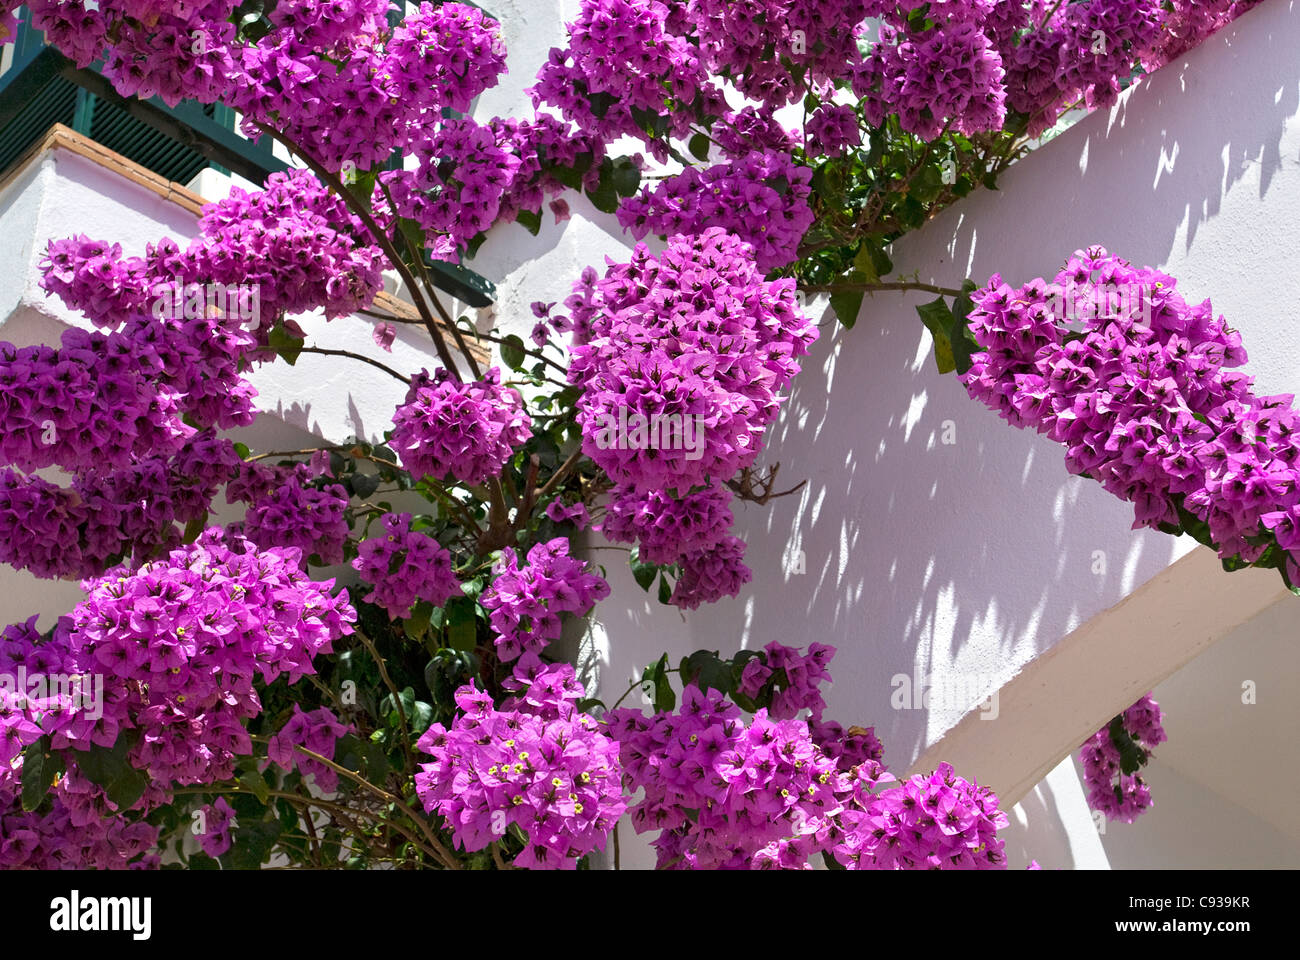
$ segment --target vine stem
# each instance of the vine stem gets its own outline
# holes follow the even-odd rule
[[[362,631],[356,629],[355,633],[370,654],[377,666],[382,680],[388,688],[398,712],[403,740],[403,746],[408,768],[413,770],[415,765],[408,721],[398,688],[392,679],[387,669],[386,660],[380,655],[376,646]]]
[[[281,144],[299,158],[340,197],[361,220],[410,291],[414,304],[432,338],[440,360],[452,376],[461,381],[461,375],[416,281],[385,231],[381,228],[371,213],[343,183],[341,179],[308,154],[288,136],[255,119],[252,125]],[[391,212],[396,218],[396,211]]]
[[[413,245],[408,241],[407,246],[418,269],[430,301],[444,323],[450,330],[475,379],[482,379],[482,372],[478,365],[477,361],[471,353],[458,326],[452,319],[437,294],[424,261],[422,250],[410,249]],[[387,186],[377,176],[376,181],[382,192],[393,216],[398,217],[396,206]]]
[[[539,502],[544,499],[583,456],[582,448],[578,447],[568,458],[536,494],[533,502]]]
[[[299,348],[299,353],[309,353],[332,356],[343,356],[364,362],[380,369],[409,386],[411,382],[410,378],[403,375],[379,361],[364,355],[345,350],[303,346]]]
[[[932,284],[906,281],[857,284],[849,283],[832,283],[801,287],[805,292],[814,293],[864,292],[869,293],[883,291],[920,291],[949,296],[961,296],[964,291],[954,288],[944,287]]]
[[[616,710],[631,692],[641,686],[644,680],[635,680],[609,710]],[[663,672],[668,673],[680,673],[679,668],[668,668]]]
[[[443,845],[423,818],[400,798],[377,786],[355,772],[301,745],[295,745],[295,749],[306,756],[323,764],[404,813],[421,831],[449,869],[460,870],[461,866]],[[267,738],[256,736],[250,736],[254,742],[269,743]]]

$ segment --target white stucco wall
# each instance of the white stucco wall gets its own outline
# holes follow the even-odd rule
[[[1131,509],[1090,483],[1066,476],[1060,448],[1012,428],[968,399],[956,379],[935,374],[928,337],[911,306],[930,297],[883,294],[867,301],[854,331],[842,331],[829,313],[821,318],[822,335],[771,435],[764,463],[781,462],[782,487],[808,481],[795,496],[736,510],[755,580],[740,597],[685,616],[643,595],[617,552],[599,551],[615,593],[595,614],[602,695],[618,696],[627,677],[661,654],[828,641],[838,647],[829,715],[843,722],[875,726],[896,773],[938,745],[975,703],[948,709],[892,709],[895,674],[943,682],[981,678],[990,693],[1034,664],[1073,630],[1100,617],[1194,546],[1152,532],[1131,533]],[[1289,333],[1289,306],[1300,300],[1300,279],[1293,267],[1300,242],[1300,20],[1293,0],[1271,0],[1125,96],[1115,110],[1090,117],[1012,168],[997,191],[975,194],[899,244],[893,256],[899,272],[953,286],[1000,271],[1014,283],[1053,273],[1072,250],[1093,243],[1174,274],[1187,297],[1209,297],[1243,334],[1262,390],[1279,393],[1300,386],[1300,345]],[[1132,827],[1095,831],[1072,761],[1057,755],[1033,758],[1055,769],[1013,809],[1008,846],[1015,867],[1036,856],[1045,867],[1193,865],[1189,839],[1238,808],[1249,812],[1219,848],[1199,848],[1216,865],[1297,865],[1296,836],[1279,828],[1276,812],[1246,794],[1268,788],[1270,728],[1288,715],[1234,712],[1239,769],[1230,786],[1197,779],[1171,743],[1159,752],[1151,773],[1158,808]],[[195,232],[192,215],[74,155],[57,151],[0,195],[0,251],[11,268],[0,276],[0,340],[53,342],[64,322],[82,322],[36,288],[36,263],[47,239],[78,233],[120,241],[131,254],[165,234],[182,241]],[[613,219],[571,194],[572,220],[556,225],[548,214],[536,239],[515,224],[498,228],[469,266],[499,285],[491,320],[526,337],[534,322],[529,302],[563,300],[582,268],[623,256],[630,244]],[[357,362],[303,355],[294,369],[278,363],[253,374],[267,417],[254,428],[258,448],[384,430],[403,385]],[[521,93],[577,8],[575,0],[494,0],[511,53],[509,76],[479,100],[477,115],[527,112]],[[369,320],[304,322],[319,345],[360,351],[405,371],[434,363],[418,330],[402,327],[392,355],[372,344]],[[76,587],[0,572],[0,623],[66,611],[78,596]],[[1186,674],[1188,738],[1217,728],[1218,708],[1198,692],[1212,678],[1190,671]],[[1256,643],[1276,644],[1295,606],[1247,625]],[[1010,715],[983,722],[1000,748],[1015,748],[1023,720]],[[624,864],[645,865],[648,852],[622,829]],[[1280,697],[1297,692],[1293,669],[1275,677]],[[206,174],[194,187],[216,192],[221,178]],[[791,572],[794,551],[802,551],[806,573]],[[1236,633],[1210,651],[1232,650]],[[1092,572],[1099,551],[1107,571]]]

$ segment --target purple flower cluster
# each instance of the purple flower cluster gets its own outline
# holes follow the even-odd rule
[[[694,33],[710,72],[729,76],[741,92],[776,109],[802,97],[805,89],[788,71],[786,63],[794,64],[810,85],[819,86],[843,77],[847,65],[859,59],[857,43],[866,17],[878,15],[894,5],[866,0],[690,0],[681,14],[681,33]]]
[[[242,722],[262,711],[253,682],[269,683],[284,675],[290,684],[314,670],[311,660],[351,631],[355,616],[345,590],[331,597],[333,581],[313,582],[302,573],[297,549],[257,550],[252,543],[210,529],[195,542],[133,572],[113,573],[82,584],[88,595],[63,622],[70,654],[86,671],[105,675],[104,716],[93,720],[79,713],[59,714],[47,726],[55,749],[114,743],[122,729],[135,728],[140,736],[128,759],[154,781],[146,798],[161,799],[169,783],[209,783],[233,777],[237,756],[251,753],[251,742]]]
[[[756,459],[764,429],[777,415],[780,395],[800,369],[796,358],[805,355],[817,335],[814,324],[797,309],[792,280],[765,282],[755,267],[753,248],[719,228],[709,228],[700,237],[674,236],[659,258],[639,243],[629,263],[611,264],[602,280],[588,272],[575,287],[580,299],[573,322],[590,328],[591,340],[574,346],[568,379],[584,391],[577,405],[585,452],[616,481],[633,485],[637,490],[687,490],[729,478]],[[620,419],[620,407],[647,420],[672,416],[703,425],[702,449],[628,449],[631,443],[616,443],[604,449],[597,443],[602,426]]]
[[[752,580],[752,571],[742,562],[747,545],[743,539],[728,535],[710,548],[687,552],[679,560],[681,574],[672,591],[669,603],[685,609],[698,609],[699,605],[713,603],[724,598],[737,596],[742,586]]]
[[[838,836],[837,816],[844,810],[838,795],[848,790],[847,779],[811,740],[805,722],[772,719],[761,709],[747,726],[740,709],[713,689],[703,692],[689,684],[683,691],[679,712],[645,717],[639,710],[612,710],[605,715],[612,737],[619,742],[628,790],[645,789],[644,799],[631,809],[636,832],[661,831],[654,843],[660,868],[695,869],[745,869],[763,846],[794,835],[823,843]]]
[[[340,563],[344,558],[344,546],[351,531],[346,510],[351,497],[341,484],[312,482],[308,465],[299,463],[290,468],[274,468],[268,471],[274,479],[272,483],[260,485],[251,499],[242,524],[242,534],[262,548],[283,547],[299,549],[303,558],[318,556],[325,565]],[[232,490],[227,487],[227,500],[233,503]]]
[[[1044,25],[1019,39],[1007,36],[1001,48],[1006,74],[1007,103],[1014,109],[1029,116],[1028,132],[1034,136],[1051,127],[1066,108],[1083,101],[1089,108],[1113,104],[1118,94],[1120,79],[1127,77],[1143,52],[1160,41],[1163,11],[1158,0],[1090,0],[1060,5]],[[1035,28],[1044,14],[1035,11]]]
[[[204,830],[199,834],[200,846],[206,855],[213,858],[220,857],[231,848],[233,840],[230,830],[237,825],[234,818],[235,811],[223,797],[218,797],[214,804],[201,806],[198,811],[202,813]]]
[[[829,664],[836,651],[834,646],[812,643],[804,655],[799,650],[774,641],[765,646],[762,656],[751,658],[742,670],[738,692],[752,700],[770,692],[769,716],[776,720],[793,719],[806,708],[811,740],[846,773],[867,761],[882,761],[883,747],[872,728],[852,727],[846,732],[840,723],[822,720],[826,705],[820,687],[831,682]]]
[[[412,516],[407,513],[389,513],[380,522],[385,535],[368,538],[360,544],[357,558],[352,563],[362,580],[373,585],[373,590],[362,599],[382,607],[394,618],[410,618],[412,604],[423,600],[440,608],[451,598],[463,592],[453,570],[450,552],[430,536],[411,531]]]
[[[396,409],[391,445],[403,465],[414,477],[450,478],[474,486],[499,473],[515,449],[531,437],[531,422],[518,391],[502,385],[499,368],[489,369],[481,381],[464,383],[455,381],[445,369],[438,369],[431,378],[425,370],[415,375],[403,404]]]
[[[560,498],[555,498],[546,508],[545,515],[557,524],[572,523],[579,529],[584,529],[590,524],[590,518],[585,504],[581,500],[568,505]]]
[[[415,221],[426,234],[435,237],[430,243],[433,253],[441,259],[456,261],[470,240],[490,227],[498,218],[501,202],[520,165],[520,159],[498,145],[492,128],[478,124],[469,117],[445,122],[433,137],[418,145],[418,166],[412,170],[397,170],[380,174],[380,180],[387,187],[399,216]]]
[[[291,683],[313,669],[311,660],[350,630],[355,618],[344,591],[331,597],[332,582],[312,583],[299,571],[296,551],[257,552],[248,542],[230,539],[211,529],[197,541],[135,571],[120,570],[82,584],[88,596],[44,638],[35,629],[36,617],[0,632],[0,673],[93,678],[88,686],[39,690],[0,711],[0,867],[37,868],[155,866],[158,828],[128,819],[78,768],[79,751],[112,746],[130,732],[129,764],[149,775],[150,784],[131,809],[142,814],[171,800],[172,784],[205,784],[234,777],[236,757],[251,754],[252,744],[243,723],[263,709],[253,684],[286,676]],[[33,813],[21,810],[22,750],[44,735],[63,756],[68,772],[54,782],[49,801]],[[219,840],[221,802],[208,824]],[[88,710],[84,698],[93,696],[100,709]]]
[[[346,203],[306,170],[295,169],[270,175],[263,190],[249,193],[234,187],[227,198],[205,207],[199,225],[203,237],[190,249],[198,279],[224,283],[256,286],[260,293],[260,309],[269,322],[282,313],[297,314],[321,308],[328,319],[345,316],[369,305],[383,286],[382,269],[388,264],[378,247],[362,238],[369,238],[361,220],[347,208]]]
[[[835,653],[835,647],[815,642],[809,646],[807,654],[801,654],[799,650],[774,641],[764,648],[764,657],[750,659],[743,670],[739,689],[742,694],[754,699],[778,670],[783,672],[782,680],[775,692],[768,714],[774,719],[794,719],[803,709],[808,709],[812,720],[819,721],[826,706],[820,690],[821,684],[831,682],[828,666]]]
[[[539,211],[545,198],[567,189],[565,184],[555,176],[552,167],[576,168],[588,155],[591,162],[582,182],[588,187],[595,187],[599,179],[599,168],[606,152],[604,142],[594,135],[577,130],[573,125],[548,114],[539,114],[532,119],[494,118],[487,123],[496,137],[496,144],[519,162],[500,200],[499,220],[512,220],[522,211]]]
[[[260,41],[238,48],[236,73],[228,95],[229,102],[246,115],[245,128],[251,137],[261,134],[249,121],[258,120],[282,131],[328,168],[341,171],[350,163],[357,172],[383,165],[395,149],[407,149],[442,118],[444,109],[467,112],[473,98],[495,83],[505,68],[505,49],[497,26],[478,9],[462,3],[424,4],[389,31],[384,0],[365,0],[354,7],[352,17],[340,17],[323,4],[297,4],[279,18],[283,23]]]
[[[1246,361],[1240,335],[1215,316],[1209,301],[1191,306],[1178,294],[1174,278],[1150,268],[1138,269],[1096,247],[1075,253],[1051,285],[1039,280],[1014,289],[997,276],[973,296],[976,306],[967,319],[982,350],[962,379],[969,392],[1018,427],[1031,427],[1066,446],[1068,470],[1098,480],[1110,493],[1135,504],[1135,525],[1174,530],[1181,522],[1180,507],[1206,523],[1221,556],[1256,561],[1272,546],[1263,526],[1288,556],[1285,569],[1292,582],[1300,582],[1300,438],[1300,419],[1289,396],[1255,396],[1251,377],[1228,370]],[[1106,293],[1078,305],[1082,331],[1067,329],[1064,313],[1087,287]]]
[[[241,462],[231,443],[208,430],[197,434],[172,457],[147,457],[117,472],[92,470],[76,478],[70,488],[62,488],[38,476],[7,469],[0,472],[0,561],[44,578],[82,578],[97,575],[126,557],[145,558],[158,548],[179,546],[182,527],[205,520],[220,485],[233,475]]]
[[[329,760],[333,760],[338,740],[354,728],[342,722],[327,708],[322,707],[306,713],[295,702],[292,715],[279,732],[270,738],[267,749],[269,760],[287,772],[299,771],[305,776],[311,776],[318,788],[326,794],[335,793],[338,785],[338,773],[321,761],[297,751],[300,746]]]
[[[837,157],[861,145],[862,133],[856,111],[852,106],[824,103],[817,108],[805,124],[808,141],[809,154]]]
[[[239,326],[241,306],[228,306],[195,316],[183,309],[180,316],[152,314],[156,303],[172,302],[176,283],[207,284],[197,266],[202,247],[196,243],[183,252],[170,239],[148,247],[145,258],[122,258],[120,246],[102,244],[82,236],[50,242],[42,264],[42,286],[101,327],[114,329],[129,347],[126,358],[139,373],[176,393],[180,410],[200,425],[226,428],[250,424],[255,416],[252,401],[257,394],[241,374],[258,342],[252,332]]]
[[[234,65],[230,49],[235,37],[235,27],[227,20],[238,4],[229,0],[195,0],[187,3],[170,0],[104,0],[96,3],[31,0],[32,26],[45,31],[48,40],[84,68],[97,59],[104,57],[103,72],[123,96],[159,97],[171,106],[188,97],[211,103],[227,89]]]
[[[176,451],[194,431],[182,422],[178,394],[149,380],[134,361],[132,341],[119,334],[104,335],[71,328],[63,333],[60,348],[43,345],[20,347],[0,342],[0,415],[6,428],[0,438],[0,458],[26,471],[57,465],[71,472],[125,467],[135,458],[155,452],[165,454]]]
[[[1084,770],[1084,780],[1088,790],[1088,802],[1091,809],[1104,813],[1108,819],[1131,823],[1153,804],[1149,788],[1138,773],[1124,774],[1121,765],[1121,750],[1112,737],[1109,724],[1099,730],[1082,745],[1079,756]],[[1160,721],[1163,714],[1149,693],[1122,713],[1122,728],[1146,758],[1158,744],[1168,740]]]
[[[864,114],[869,124],[880,127],[888,114],[897,114],[902,129],[927,140],[936,138],[946,128],[969,135],[1001,129],[1006,114],[1002,58],[980,25],[967,18],[956,18],[917,35],[887,24],[881,26],[881,37],[867,58],[853,69],[853,91],[864,100]]]
[[[955,776],[945,763],[931,777],[917,776],[899,788],[873,793],[876,786],[895,780],[880,763],[882,749],[872,730],[819,722],[825,705],[817,687],[829,681],[827,667],[835,648],[813,644],[806,654],[775,642],[746,665],[739,692],[755,697],[774,693],[771,709],[759,709],[747,726],[739,709],[718,691],[687,684],[678,711],[647,717],[635,710],[612,710],[604,717],[620,746],[627,790],[645,790],[644,799],[631,810],[637,832],[661,831],[655,842],[660,867],[684,869],[749,868],[809,869],[809,859],[819,853],[831,855],[849,869],[984,869],[1004,867],[1003,846],[995,832],[1008,824],[992,792]],[[795,718],[804,708],[812,713],[808,724]]]
[[[525,654],[538,654],[551,642],[561,637],[561,613],[584,614],[610,594],[608,584],[582,561],[569,555],[570,542],[566,538],[558,537],[548,542],[535,544],[528,552],[525,566],[520,568],[515,550],[506,548],[493,571],[494,579],[478,600],[489,613],[498,656],[504,663]]]
[[[1010,823],[992,790],[955,775],[950,764],[943,763],[929,776],[915,775],[895,788],[883,790],[844,815],[845,838],[832,852],[840,863],[850,869],[1006,869],[1005,843],[996,833]]]
[[[724,229],[752,246],[759,271],[766,272],[796,260],[798,243],[815,219],[809,204],[812,169],[796,165],[790,154],[769,150],[748,152],[735,160],[726,160],[702,169],[693,167],[658,182],[653,188],[643,187],[639,194],[625,201],[618,210],[619,223],[638,240],[651,233],[661,236],[680,234],[700,235],[710,228]]]
[[[661,491],[639,492],[630,484],[618,484],[612,491],[599,530],[611,541],[639,544],[639,557],[643,562],[657,564],[676,564],[684,554],[708,553],[727,536],[734,522],[730,508],[731,494],[720,486],[713,486],[678,498]]]
[[[657,259],[640,243],[627,264],[611,264],[602,279],[589,268],[566,303],[571,317],[552,317],[546,304],[534,307],[555,329],[575,331],[569,380],[582,388],[577,419],[583,431],[583,449],[617,484],[604,525],[615,539],[646,538],[650,555],[683,566],[671,602],[689,608],[735,594],[752,575],[743,563],[744,541],[725,535],[730,516],[720,484],[757,459],[764,430],[778,412],[780,395],[800,369],[797,360],[817,337],[815,326],[797,309],[791,280],[764,282],[754,265],[752,247],[717,227],[697,237],[675,236]],[[610,436],[617,424],[660,424],[656,442],[634,443],[631,436]],[[662,426],[679,425],[677,437]],[[698,434],[689,443],[686,427]]]
[[[657,0],[582,0],[577,19],[568,24],[568,44],[565,49],[553,48],[531,91],[534,105],[547,103],[560,109],[564,117],[607,143],[626,135],[644,140],[657,159],[663,162],[669,158],[664,142],[647,131],[647,120],[667,123],[665,132],[678,137],[689,136],[691,118],[686,110],[665,111],[665,98],[680,104],[709,104],[721,115],[727,104],[711,76],[697,46],[677,32],[679,17],[669,5]]]
[[[415,788],[427,811],[441,815],[464,850],[481,850],[502,837],[512,824],[525,834],[528,842],[513,864],[527,868],[574,869],[578,860],[594,850],[604,849],[606,838],[627,807],[622,797],[618,745],[601,732],[595,720],[575,708],[585,691],[567,664],[541,666],[534,661],[518,698],[495,708],[491,697],[471,684],[458,690],[455,700],[462,712],[449,728],[434,723],[419,740],[418,748],[434,758],[415,775]]]
[[[48,870],[75,869],[107,870],[158,866],[159,854],[149,852],[156,848],[161,828],[141,821],[128,821],[109,812],[103,790],[87,780],[74,768],[52,785],[50,807],[26,812],[21,805],[22,759],[12,764],[0,763],[0,869]]]
[[[201,426],[230,427],[252,423],[254,391],[243,376],[250,359],[271,359],[268,336],[281,314],[323,309],[327,317],[344,316],[368,305],[382,286],[383,257],[377,247],[361,242],[362,223],[306,170],[272,174],[265,190],[249,194],[235,187],[227,199],[206,206],[199,224],[201,236],[183,249],[169,239],[148,247],[145,257],[123,258],[120,246],[95,242],[83,236],[51,242],[41,265],[44,287],[97,324],[116,331],[107,337],[77,333],[76,358],[107,371],[83,384],[74,367],[64,366],[57,375],[79,393],[69,397],[67,411],[91,437],[105,429],[86,413],[87,404],[114,407],[126,438],[138,436],[136,446],[165,453],[148,432],[128,420],[148,393],[162,413],[188,414]],[[205,308],[197,317],[189,308],[176,311],[177,283],[184,290],[221,291],[221,306]],[[101,464],[114,462],[112,448],[95,458]],[[25,367],[20,367],[19,388],[27,386]],[[302,333],[291,321],[286,324],[292,334]]]
[[[1164,14],[1164,28],[1156,44],[1143,53],[1143,66],[1151,72],[1196,47],[1211,35],[1257,4],[1261,0],[1172,0],[1172,9]]]

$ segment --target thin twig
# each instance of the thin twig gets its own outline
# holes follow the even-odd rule
[[[333,356],[343,356],[364,362],[384,371],[409,386],[412,379],[403,375],[379,361],[364,355],[345,350],[332,349],[303,346],[299,348],[299,352]]]

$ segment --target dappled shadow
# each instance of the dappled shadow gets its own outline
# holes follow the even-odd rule
[[[981,679],[993,690],[1079,624],[1115,604],[1177,557],[1177,541],[1150,531],[1131,531],[1132,509],[1093,484],[1067,475],[1060,446],[1013,428],[970,399],[953,376],[939,377],[913,306],[931,298],[885,293],[867,300],[853,331],[838,330],[829,318],[770,438],[764,462],[782,462],[782,486],[808,480],[795,496],[738,510],[738,532],[747,539],[754,580],[739,597],[687,615],[645,601],[625,574],[611,569],[624,611],[607,602],[600,612],[613,639],[610,674],[623,677],[666,646],[671,652],[825,642],[838,646],[829,715],[844,723],[875,724],[892,768],[901,771],[970,707],[890,709],[893,676]],[[1295,193],[1295,158],[1282,156],[1300,98],[1300,21],[1282,4],[1263,6],[1136,89],[1112,114],[1093,115],[1008,171],[998,191],[975,194],[896,246],[896,272],[955,286],[968,275],[982,282],[997,271],[1016,283],[1054,273],[1073,249],[1099,243],[1135,262],[1163,266],[1184,258],[1205,227],[1231,205],[1236,219],[1268,218],[1281,180]],[[1261,167],[1258,192],[1248,189],[1254,165]],[[1203,278],[1181,274],[1189,293]],[[991,744],[1003,726],[989,721]]]

